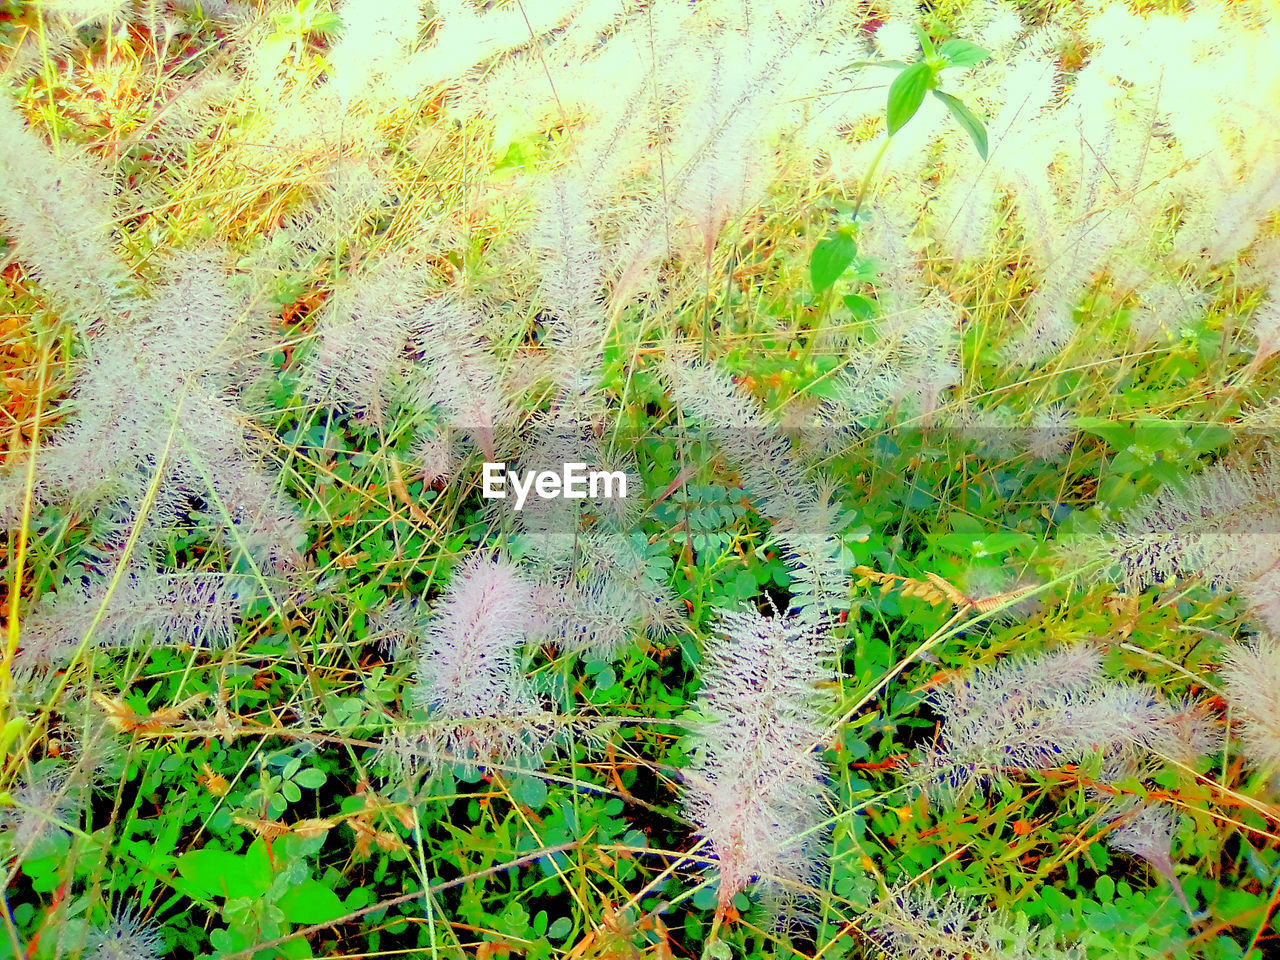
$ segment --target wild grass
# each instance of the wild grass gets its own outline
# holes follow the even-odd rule
[[[0,363],[3,658],[0,662],[0,955],[39,958],[390,956],[669,957],[1265,957],[1275,949],[1280,857],[1276,787],[1276,402],[1280,43],[1274,3],[811,3],[804,0],[166,3],[41,1],[0,5]],[[986,126],[986,158],[936,97],[886,139],[887,60],[921,58],[918,30],[981,44],[991,57],[943,82]],[[481,497],[482,462],[548,469],[572,461],[627,474],[632,497],[509,503]]]

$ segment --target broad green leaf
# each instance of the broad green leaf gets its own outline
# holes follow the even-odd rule
[[[310,767],[306,769],[300,770],[294,778],[294,782],[302,787],[310,789],[315,789],[321,786],[325,783],[326,777],[325,773],[317,767]]]
[[[303,937],[297,937],[280,944],[275,949],[280,951],[281,956],[288,960],[305,960],[314,956],[309,943]]]
[[[1225,445],[1232,439],[1232,432],[1223,426],[1211,424],[1193,426],[1190,430],[1187,437],[1192,452],[1198,455]]]
[[[978,45],[969,41],[958,39],[949,39],[942,44],[938,52],[943,59],[947,60],[950,66],[957,67],[971,67],[983,62],[991,57],[990,52]]]
[[[832,286],[839,277],[851,264],[856,254],[856,245],[851,235],[844,232],[838,231],[828,234],[819,240],[811,256],[810,265],[811,283],[815,294],[820,293]]]
[[[1078,417],[1075,422],[1075,426],[1081,431],[1101,438],[1114,450],[1119,451],[1124,449],[1133,442],[1133,424],[1125,422],[1119,422],[1110,419],[1097,417]]]
[[[548,793],[546,783],[538,777],[530,776],[515,776],[509,784],[509,790],[512,796],[518,803],[536,810],[540,809],[546,801]]]
[[[978,152],[985,162],[988,155],[988,141],[987,134],[983,125],[973,113],[956,97],[938,90],[933,90],[934,95],[945,104],[953,116],[969,134]]]
[[[283,893],[277,904],[289,922],[308,925],[326,923],[344,915],[349,911],[333,891],[314,879],[309,879]]]
[[[888,131],[890,135],[895,134],[906,125],[918,110],[923,101],[925,94],[933,83],[933,71],[927,63],[916,63],[903,70],[895,79],[889,88],[887,108]]]
[[[547,931],[547,936],[552,939],[561,940],[568,936],[573,927],[572,921],[567,917],[559,917],[550,926]]]
[[[865,297],[858,295],[849,295],[844,298],[845,305],[851,312],[856,320],[864,321],[873,317],[875,313],[875,306],[874,302]]]
[[[186,882],[184,892],[198,899],[208,900],[220,897],[228,899],[255,898],[264,894],[270,884],[270,876],[257,869],[252,869],[246,857],[215,849],[207,848],[187,852],[177,859],[178,874]]]
[[[1176,454],[1176,446],[1186,433],[1188,424],[1183,421],[1144,417],[1137,420],[1134,426],[1134,442],[1155,452],[1170,454]]]

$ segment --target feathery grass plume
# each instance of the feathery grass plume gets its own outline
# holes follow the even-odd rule
[[[822,480],[808,492],[793,526],[774,531],[790,573],[789,593],[791,607],[802,617],[817,620],[832,611],[847,609],[850,604],[851,571],[856,562],[841,532],[849,530],[849,540],[866,535],[868,527],[849,529],[857,514],[838,501],[838,489],[833,482]]]
[[[454,761],[476,769],[490,762],[522,761],[539,756],[554,738],[558,718],[549,713],[520,669],[520,650],[537,627],[532,582],[506,559],[474,555],[457,568],[445,596],[438,602],[427,624],[417,663],[416,702],[427,711],[427,721],[421,731],[407,735],[393,746],[409,769]]]
[[[459,465],[453,441],[449,429],[438,429],[426,428],[415,440],[410,459],[418,466],[422,481],[428,485],[452,480]]]
[[[497,451],[515,418],[515,411],[503,388],[503,379],[488,344],[480,332],[482,317],[472,306],[452,298],[439,298],[417,311],[413,319],[413,345],[426,361],[420,368],[422,378],[414,388],[413,402],[424,407],[433,405],[439,408],[449,425],[472,441],[488,461],[497,461]]]
[[[418,647],[427,627],[427,619],[420,611],[417,602],[396,600],[367,616],[365,638],[385,650],[390,660],[398,661]]]
[[[926,789],[943,799],[962,801],[975,789],[1019,771],[1049,769],[1078,763],[1098,751],[1121,777],[1134,760],[1148,753],[1189,762],[1210,748],[1215,739],[1211,726],[1197,718],[1193,705],[1166,702],[1148,685],[1123,683],[1104,676],[1100,652],[1091,644],[1076,644],[1036,656],[1015,656],[930,691],[925,702],[943,718],[939,741],[926,751],[923,768],[931,779]]]
[[[316,330],[318,341],[301,374],[305,390],[314,403],[346,406],[358,417],[380,418],[396,389],[402,384],[407,368],[406,348],[422,298],[418,291],[423,279],[418,272],[393,259],[382,261],[362,273],[348,289],[337,289],[326,305]]]
[[[16,42],[12,37],[8,38],[8,59],[3,76],[16,87],[29,77],[41,71],[46,63],[55,64],[61,69],[64,58],[79,46],[77,33],[65,20],[52,19],[45,22],[43,33],[33,30],[24,31]]]
[[[581,183],[595,203],[616,194],[616,186],[651,155],[653,130],[676,112],[673,105],[687,94],[687,84],[680,82],[680,57],[689,36],[696,33],[695,21],[699,11],[692,6],[669,5],[656,12],[648,7],[643,18],[633,17],[591,61],[599,73],[586,75],[580,82],[581,96],[587,116],[576,135],[576,156],[581,168]],[[610,78],[608,83],[599,82],[600,77]]]
[[[1187,481],[1180,489],[1169,487],[1142,499],[1117,522],[1108,522],[1098,535],[1075,540],[1064,547],[1067,555],[1108,560],[1112,571],[1131,589],[1139,590],[1175,577],[1203,576],[1210,587],[1236,589],[1258,605],[1254,611],[1263,614],[1272,609],[1277,582],[1272,574],[1280,560],[1280,456],[1274,448],[1266,448],[1252,458],[1218,462]]]
[[[1001,459],[1014,457],[1017,450],[1017,413],[1005,404],[982,406],[963,401],[947,419],[963,438],[973,443],[975,451],[982,456]]]
[[[559,564],[546,557],[543,574],[534,594],[539,625],[538,637],[566,651],[608,660],[617,656],[636,636],[659,637],[669,632],[676,622],[675,600],[665,575],[667,568],[650,562],[652,554],[644,534],[613,528],[605,521],[577,538],[579,555]]]
[[[1038,409],[1032,414],[1028,425],[1024,416],[1003,403],[985,408],[962,400],[949,409],[946,419],[961,435],[974,442],[976,451],[986,456],[1011,459],[1021,452],[1046,462],[1059,462],[1069,449],[1075,434],[1074,415],[1065,404],[1055,403]]]
[[[1239,593],[1245,601],[1252,615],[1268,629],[1280,632],[1280,563],[1272,566],[1258,576],[1240,586]]]
[[[159,928],[129,909],[113,915],[105,926],[92,928],[87,936],[84,960],[160,960],[164,947]]]
[[[221,648],[231,641],[243,607],[254,593],[248,583],[222,574],[208,573],[168,574],[135,563],[121,578],[103,610],[110,577],[95,576],[82,583],[66,583],[59,591],[40,600],[27,614],[20,633],[21,661],[62,666],[79,646],[96,618],[92,644],[99,649],[130,648],[144,639],[163,646],[189,646],[197,648]]]
[[[1240,721],[1245,755],[1257,766],[1272,770],[1280,770],[1280,701],[1275,694],[1280,688],[1280,639],[1270,634],[1262,634],[1247,644],[1236,644],[1227,649],[1221,673],[1225,686],[1226,697],[1233,715]]]
[[[1048,462],[1058,462],[1065,456],[1073,441],[1076,431],[1075,425],[1076,419],[1075,415],[1068,406],[1062,403],[1056,403],[1036,410],[1025,444],[1027,453],[1036,459]]]
[[[876,249],[897,264],[886,271],[885,314],[874,324],[874,335],[852,346],[849,362],[835,379],[833,397],[825,399],[820,409],[820,423],[838,431],[855,431],[874,424],[892,408],[896,420],[909,420],[928,425],[941,405],[945,393],[960,381],[959,358],[960,315],[955,304],[943,296],[924,293],[915,277],[920,273],[897,220],[891,219],[871,231]]]
[[[1172,858],[1172,840],[1178,824],[1179,816],[1169,805],[1142,801],[1131,797],[1104,813],[1105,822],[1116,824],[1104,837],[1108,846],[1137,856],[1147,861],[1156,872],[1168,882],[1190,918],[1194,918],[1194,912],[1176,875]]]
[[[226,532],[232,550],[248,549],[250,557],[274,570],[296,565],[301,531],[290,506],[276,488],[275,477],[257,460],[245,417],[234,401],[262,360],[255,322],[246,302],[236,294],[215,256],[191,254],[175,258],[172,278],[138,311],[146,313],[131,324],[114,326],[91,339],[91,350],[72,388],[73,416],[55,431],[37,466],[37,480],[42,498],[105,506],[125,530],[134,523],[148,487],[163,458],[165,478],[144,522],[144,548],[203,500],[209,513],[232,521]]]
[[[536,416],[530,428],[532,434],[517,460],[525,472],[560,471],[568,463],[584,464],[587,472],[611,475],[607,488],[591,484],[583,498],[530,499],[514,515],[526,557],[538,582],[535,597],[540,627],[536,638],[566,651],[605,658],[615,657],[637,635],[657,636],[665,632],[672,619],[673,600],[661,567],[654,567],[646,535],[636,532],[642,483],[630,454],[603,450],[599,438],[606,413],[602,396],[581,382],[561,392],[550,411]],[[498,511],[514,510],[505,500]],[[623,481],[627,496],[618,495]]]
[[[709,845],[719,864],[719,899],[722,908],[754,881],[768,902],[782,908],[804,899],[804,889],[820,882],[824,867],[822,824],[826,769],[819,751],[826,735],[826,712],[833,706],[831,692],[820,687],[834,677],[834,647],[825,624],[808,622],[791,615],[765,616],[754,610],[721,612],[716,634],[705,650],[697,709],[706,719],[693,733],[692,763],[686,774],[685,811]]]
[[[603,281],[599,245],[595,237],[585,192],[579,183],[562,176],[550,183],[539,206],[541,216],[532,242],[538,255],[541,279],[540,294],[548,312],[546,323],[550,330],[545,346],[551,351],[555,381],[563,387],[580,392],[590,391],[599,379],[605,324],[604,308],[600,296]]]
[[[1275,295],[1269,294],[1255,310],[1249,318],[1249,330],[1255,341],[1254,355],[1245,369],[1237,379],[1237,383],[1248,383],[1267,360],[1280,352],[1280,304]],[[1280,292],[1280,283],[1275,287]]]
[[[752,43],[745,38],[741,46],[727,44],[712,52],[702,80],[700,98],[690,106],[684,126],[684,142],[673,144],[676,163],[689,156],[682,189],[673,197],[675,210],[693,225],[699,237],[703,262],[709,264],[720,234],[730,219],[749,206],[748,199],[755,191],[761,127],[759,116],[755,110],[730,108],[731,103],[768,101],[775,93],[753,76]]]
[[[376,155],[341,160],[315,175],[313,187],[305,202],[285,215],[279,227],[266,236],[263,241],[241,264],[259,288],[274,289],[285,279],[312,282],[329,250],[363,244],[358,235],[371,219],[385,214],[394,201],[393,189],[388,182],[385,161]],[[248,153],[243,162],[269,162],[252,154],[251,143],[237,143],[240,153]],[[272,162],[279,150],[273,148],[269,151]]]
[[[1280,435],[1280,396],[1270,398],[1260,398],[1258,402],[1245,408],[1236,424],[1238,430],[1255,434],[1264,437]]]
[[[635,119],[635,95],[650,85],[639,51],[625,40],[628,30],[633,30],[641,4],[633,0],[589,0],[562,26],[495,62],[479,81],[457,85],[448,93],[452,114],[464,123],[473,118],[493,127],[493,157],[502,157],[513,142],[542,135],[568,117],[603,117],[613,121],[619,134],[607,140],[608,150],[584,146],[577,130],[573,136],[581,156],[591,158],[582,181],[608,193],[614,182],[610,177],[603,183],[598,180],[606,167],[630,163],[631,144],[624,133]],[[671,19],[671,9],[651,10],[655,33]]]
[[[99,788],[119,783],[129,742],[119,736],[109,720],[98,707],[77,693],[64,694],[63,702],[59,704],[60,722],[50,730],[51,738],[56,735],[58,742],[58,755],[72,766],[74,776],[84,777],[85,781]]]
[[[1136,293],[1138,302],[1129,317],[1130,328],[1139,346],[1145,347],[1162,339],[1179,335],[1183,329],[1191,326],[1205,314],[1210,302],[1210,296],[1206,291],[1193,287],[1186,287],[1181,283],[1165,281],[1143,284]]]
[[[193,10],[198,9],[205,18],[221,20],[231,23],[238,23],[250,20],[255,14],[255,10],[251,3],[234,0],[173,0],[174,6],[182,9]]]
[[[848,607],[851,576],[839,530],[848,515],[830,498],[831,487],[812,482],[794,457],[791,445],[754,401],[728,375],[709,365],[674,358],[665,369],[675,405],[707,425],[717,448],[735,468],[759,512],[773,522],[776,536],[786,547],[802,609],[807,616]]]
[[[870,940],[892,960],[1084,960],[1086,955],[1082,947],[1062,945],[1053,930],[1031,928],[1024,915],[986,909],[974,901],[961,898],[949,891],[941,897],[920,886],[901,886],[893,890],[874,907],[863,929]]]
[[[52,761],[42,761],[33,767],[11,792],[14,803],[0,808],[0,834],[9,848],[6,854],[22,860],[39,850],[42,841],[47,842],[55,832],[66,833],[58,822],[75,825],[79,812],[84,778],[68,765]]]
[[[831,4],[808,2],[751,4],[749,17],[729,28],[715,20],[685,38],[677,68],[690,61],[713,64],[714,80],[697,99],[666,110],[658,107],[661,127],[674,127],[669,148],[646,152],[660,161],[651,172],[655,188],[644,212],[624,234],[613,259],[619,266],[612,296],[614,305],[628,301],[668,245],[674,221],[691,221],[700,234],[704,262],[723,224],[744,212],[755,192],[744,185],[767,182],[781,164],[769,142],[804,125],[795,118],[795,105],[819,90],[836,67],[836,59],[821,56],[824,26],[838,16]],[[707,4],[705,8],[731,22],[730,7]],[[672,114],[681,118],[679,124],[670,124]]]
[[[31,129],[7,95],[0,97],[0,178],[6,186],[0,193],[0,219],[8,232],[18,240],[20,259],[31,267],[37,280],[55,296],[59,306],[69,310],[82,331],[95,323],[111,319],[130,304],[124,287],[130,273],[116,250],[110,233],[112,188],[106,177],[82,158],[60,157]]]
[[[186,151],[199,142],[212,141],[211,133],[224,121],[231,109],[235,93],[235,76],[228,70],[215,67],[203,70],[174,88],[168,99],[152,116],[143,127],[142,135],[151,151],[185,161]]]
[[[389,94],[402,101],[409,101],[423,91],[438,85],[456,82],[475,67],[511,51],[536,43],[538,38],[562,26],[585,4],[587,0],[551,0],[524,8],[503,6],[481,11],[469,0],[443,0],[435,5],[437,24],[433,44],[413,54],[388,80],[390,88]]]
[[[804,491],[808,485],[804,471],[792,455],[790,443],[761,411],[757,402],[728,375],[711,365],[676,358],[669,363],[665,372],[671,387],[672,400],[680,411],[691,414],[710,428],[721,452],[739,470],[748,493],[759,502],[761,512],[774,519],[784,521],[798,517],[805,502]]]
[[[65,17],[77,26],[83,26],[109,20],[118,25],[131,21],[133,17],[133,0],[39,0],[43,14]]]

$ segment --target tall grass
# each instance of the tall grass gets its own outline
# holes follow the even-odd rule
[[[1274,699],[1280,529],[1274,452],[1280,187],[1280,28],[1268,3],[833,3],[814,0],[78,3],[45,1],[0,6],[4,456],[0,496],[6,542],[0,784],[1,950],[16,957],[295,956],[1265,956],[1279,887]],[[990,58],[945,76],[988,133],[984,157],[938,97],[887,136],[892,62],[921,59],[921,36],[979,43]],[[484,462],[530,471],[577,463],[627,476],[630,497],[492,501],[481,496]]]

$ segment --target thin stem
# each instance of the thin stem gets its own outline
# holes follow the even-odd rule
[[[874,157],[871,164],[861,182],[853,211],[853,216],[855,220],[859,214],[863,203],[865,199],[872,179],[882,161],[893,138],[890,134],[885,138]]]

